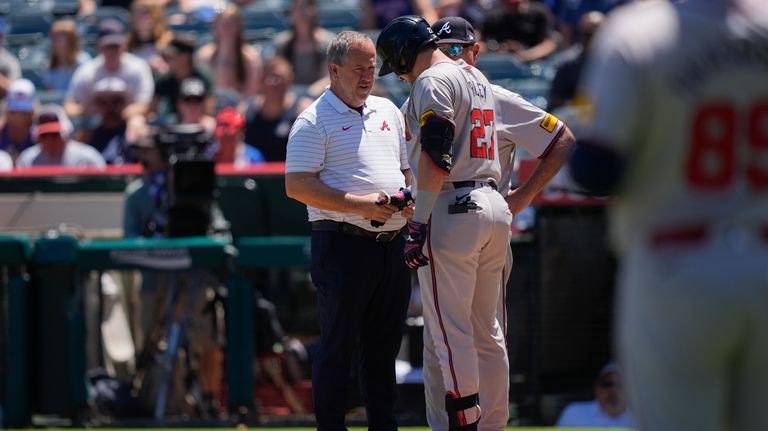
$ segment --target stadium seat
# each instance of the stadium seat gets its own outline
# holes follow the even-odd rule
[[[533,76],[528,66],[525,65],[516,60],[513,56],[507,53],[485,53],[479,56],[477,64],[477,68],[484,72],[489,80],[508,79],[517,79],[528,78]]]
[[[81,35],[96,35],[98,32],[98,26],[101,21],[109,18],[118,20],[127,26],[130,24],[130,15],[128,11],[120,7],[114,6],[100,6],[94,13],[77,19],[78,28]]]
[[[49,90],[38,91],[37,96],[39,101],[41,105],[50,104],[54,104],[63,105],[65,97],[65,93],[61,91]]]
[[[289,27],[286,17],[283,11],[269,8],[259,7],[250,7],[242,9],[245,38],[250,42],[258,42],[270,40],[277,33],[288,29]]]
[[[51,14],[41,12],[39,9],[31,8],[24,8],[20,10],[11,10],[7,20],[10,28],[6,35],[9,41],[14,37],[26,36],[40,34],[47,34],[51,25],[53,18]]]
[[[327,7],[320,6],[318,10],[318,22],[319,26],[333,32],[338,33],[345,30],[358,30],[360,27],[360,13],[358,9],[353,9],[345,6],[341,8],[335,5],[332,7]]]
[[[55,17],[59,17],[70,16],[76,15],[79,9],[79,4],[78,0],[54,0],[52,7],[50,11]]]
[[[22,67],[22,77],[27,79],[33,83],[37,89],[43,88],[43,77],[41,68],[37,67],[28,67],[30,68]]]
[[[544,79],[538,78],[529,78],[525,79],[503,79],[491,80],[492,83],[519,94],[525,99],[540,108],[546,109],[548,103],[547,98],[550,86],[550,82]]]

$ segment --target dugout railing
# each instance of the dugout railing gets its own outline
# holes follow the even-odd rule
[[[0,237],[0,407],[3,414],[0,418],[0,426],[19,427],[26,424],[28,415],[28,396],[26,383],[27,369],[27,286],[29,278],[27,271],[31,249],[29,242],[25,236],[6,235]]]

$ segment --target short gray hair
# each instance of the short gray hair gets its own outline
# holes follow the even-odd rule
[[[363,33],[354,31],[342,31],[333,39],[328,48],[327,55],[328,63],[333,64],[342,65],[346,59],[350,46],[358,44],[373,43],[370,37]]]

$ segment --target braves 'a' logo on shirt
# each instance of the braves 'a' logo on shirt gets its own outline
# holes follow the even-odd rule
[[[390,131],[391,130],[386,120],[384,120],[380,128],[381,131],[384,131],[386,129],[388,131]]]

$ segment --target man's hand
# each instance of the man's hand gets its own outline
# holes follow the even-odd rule
[[[412,269],[416,269],[420,267],[428,265],[429,259],[424,255],[422,250],[427,238],[429,225],[413,221],[408,221],[407,225],[409,234],[407,238],[404,250],[405,260],[408,267]]]
[[[373,193],[368,195],[360,196],[361,203],[358,206],[358,214],[371,221],[373,225],[375,221],[380,226],[387,222],[391,218],[392,214],[400,210],[396,206],[389,204],[379,204],[379,193]]]
[[[515,216],[519,214],[526,208],[531,204],[532,197],[526,196],[522,193],[519,192],[519,189],[514,189],[516,190],[511,191],[509,195],[505,197],[505,201],[506,201],[513,216]]]
[[[384,191],[380,192],[376,203],[379,205],[386,205],[388,204],[396,207],[398,211],[403,211],[410,206],[411,208],[411,217],[412,215],[412,208],[414,205],[415,201],[412,196],[410,188],[400,188],[399,191],[392,194],[389,194]],[[384,224],[374,220],[370,220],[373,227],[379,227]]]

